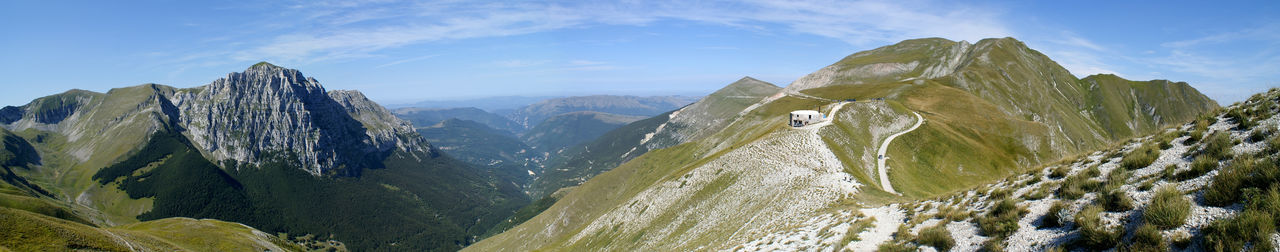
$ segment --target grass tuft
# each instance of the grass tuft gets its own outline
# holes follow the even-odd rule
[[[1121,161],[1121,168],[1130,170],[1144,168],[1148,166],[1158,158],[1160,154],[1160,149],[1155,146],[1145,145],[1126,154]]]
[[[1098,198],[1097,204],[1103,207],[1107,212],[1118,212],[1127,211],[1133,209],[1133,203],[1129,196],[1123,190],[1115,189],[1102,194]]]
[[[985,241],[984,241],[978,251],[981,252],[1001,252],[1005,251],[1004,244],[1004,238],[1000,237],[994,237]]]
[[[1102,187],[1102,183],[1084,176],[1088,174],[1081,173],[1074,176],[1070,176],[1063,180],[1062,185],[1058,188],[1057,195],[1060,198],[1071,200],[1079,199],[1081,197],[1086,193],[1096,190]]]
[[[1154,226],[1149,224],[1144,224],[1137,229],[1127,250],[1136,252],[1141,251],[1149,251],[1153,252],[1164,251],[1168,251],[1168,246],[1160,232],[1161,231]]]
[[[1102,207],[1095,205],[1091,205],[1086,207],[1075,216],[1075,221],[1079,229],[1080,236],[1076,241],[1077,245],[1093,250],[1104,250],[1115,247],[1123,234],[1123,227],[1118,227],[1110,228],[1105,225],[1100,218],[1103,211]]]
[[[1253,246],[1253,251],[1271,251],[1274,247],[1270,238],[1275,231],[1274,221],[1270,215],[1259,211],[1247,210],[1233,217],[1214,221],[1202,231],[1205,235],[1202,245],[1204,250],[1219,251],[1242,251],[1248,243]]]
[[[1050,174],[1049,173],[1049,178],[1055,179],[1059,179],[1063,178],[1067,176],[1069,171],[1069,167],[1065,166],[1060,166],[1053,168]]]
[[[1205,189],[1204,196],[1206,203],[1213,206],[1226,206],[1241,201],[1242,192],[1250,188],[1267,189],[1275,185],[1280,179],[1280,173],[1274,163],[1269,161],[1251,157],[1244,157],[1233,161],[1226,167],[1220,170],[1218,175],[1214,177],[1210,183]]]
[[[1183,181],[1199,177],[1215,169],[1219,166],[1218,160],[1205,156],[1198,156],[1193,160],[1189,169],[1185,171],[1179,172],[1174,175],[1174,178],[1179,181]]]
[[[1040,228],[1047,228],[1060,227],[1065,224],[1062,215],[1065,208],[1065,203],[1062,201],[1055,201],[1050,207],[1044,217],[1042,218]]]
[[[1190,212],[1191,202],[1184,197],[1183,193],[1173,186],[1161,186],[1156,192],[1150,203],[1147,206],[1143,213],[1143,219],[1146,223],[1162,229],[1169,229],[1178,227],[1183,225]]]
[[[946,228],[946,222],[942,222],[935,226],[928,228],[922,229],[919,233],[916,239],[919,244],[933,247],[940,251],[948,251],[955,245],[955,241],[952,237],[950,233]]]
[[[979,228],[985,236],[1000,237],[1006,237],[1014,232],[1018,229],[1018,221],[1021,216],[1026,213],[1026,210],[1018,207],[1012,199],[1006,198],[994,204],[990,211],[978,219]]]
[[[855,241],[859,241],[860,237],[857,235],[862,232],[868,228],[872,226],[875,219],[874,217],[868,217],[856,221],[850,226],[841,242],[841,244],[847,245]]]
[[[1225,132],[1219,131],[1209,136],[1206,140],[1205,146],[1200,155],[1206,155],[1217,160],[1225,160],[1231,158],[1231,147],[1233,144],[1229,134]]]
[[[878,246],[877,251],[888,252],[914,252],[918,251],[917,246],[892,240],[890,240],[883,243]]]

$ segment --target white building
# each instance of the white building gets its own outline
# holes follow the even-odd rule
[[[822,114],[817,111],[811,110],[798,110],[790,113],[790,119],[789,124],[793,127],[802,127],[811,124],[820,122],[824,119]]]

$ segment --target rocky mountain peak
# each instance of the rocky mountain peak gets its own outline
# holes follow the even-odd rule
[[[380,161],[393,150],[424,151],[429,149],[407,123],[397,119],[388,111],[355,91],[341,91],[327,92],[314,78],[305,77],[299,70],[284,68],[263,62],[253,65],[244,72],[232,73],[205,86],[180,91],[175,94],[175,103],[181,112],[181,125],[193,143],[212,160],[233,160],[241,163],[260,164],[276,154],[291,154],[305,170],[313,174],[358,175],[363,168],[375,168],[381,166]]]

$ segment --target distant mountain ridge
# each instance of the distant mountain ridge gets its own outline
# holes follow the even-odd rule
[[[695,101],[697,97],[679,96],[652,96],[648,97],[628,96],[595,95],[593,96],[582,96],[550,99],[535,103],[517,110],[508,115],[510,119],[528,128],[533,127],[550,117],[564,113],[582,111],[592,111],[624,115],[650,116],[655,115],[681,107]]]
[[[512,135],[516,135],[522,133],[527,130],[524,126],[514,122],[503,116],[496,114],[477,108],[472,107],[458,108],[425,108],[414,107],[410,108],[401,108],[393,110],[396,116],[411,122],[416,128],[428,127],[453,118],[478,122],[482,123],[491,128],[504,131]]]

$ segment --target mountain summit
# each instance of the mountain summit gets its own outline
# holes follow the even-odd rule
[[[101,226],[114,226],[138,223],[169,223],[170,217],[208,218],[242,223],[272,233],[334,237],[355,250],[455,250],[467,244],[529,201],[513,182],[490,171],[477,169],[435,151],[410,125],[357,91],[329,90],[298,71],[261,62],[241,72],[231,73],[204,86],[182,89],[153,84],[113,89],[105,94],[80,90],[39,98],[26,105],[0,109],[0,124],[6,145],[15,146],[12,162],[3,162],[5,182],[72,209],[56,217]]]
[[[208,155],[211,160],[231,160],[248,164],[260,164],[266,152],[289,152],[294,154],[303,168],[314,175],[329,174],[358,175],[361,169],[380,167],[379,162],[393,150],[425,152],[429,149],[416,135],[409,123],[400,120],[355,91],[326,91],[316,80],[304,76],[301,72],[265,63],[259,63],[240,73],[232,73],[205,86],[174,92],[175,102],[183,119],[180,124],[195,145]]]

